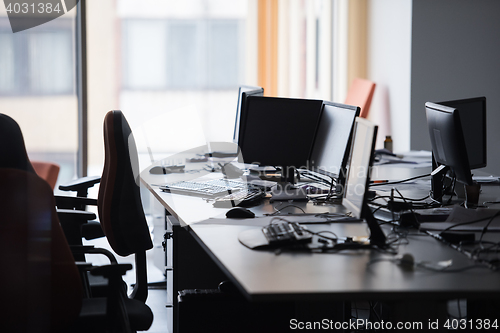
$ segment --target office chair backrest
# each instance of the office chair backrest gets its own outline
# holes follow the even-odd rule
[[[17,122],[10,117],[4,114],[0,114],[0,168],[10,168],[28,171],[34,173],[35,172],[29,160],[26,150],[22,132]]]
[[[60,166],[54,163],[39,161],[31,161],[31,163],[36,173],[50,185],[52,189],[54,189],[57,182],[58,176],[60,170]]]
[[[137,182],[138,173],[133,171],[138,169],[138,158],[135,144],[130,127],[121,111],[109,111],[105,117],[104,124],[105,159],[98,198],[98,213],[103,230],[111,246],[116,253],[122,256],[127,256],[135,253],[144,252],[153,247],[143,208],[140,195],[140,189]]]
[[[7,168],[11,168],[28,171],[36,174],[49,183],[53,190],[56,183],[60,168],[57,164],[46,162],[30,162],[26,149],[21,129],[15,120],[4,114],[0,114],[0,167]]]
[[[0,220],[0,263],[2,270],[0,281],[2,304],[0,327],[7,332],[58,332],[66,328],[78,317],[82,300],[82,285],[76,265],[57,218],[53,193],[49,185],[34,173],[8,168],[0,168],[0,209],[2,216]]]
[[[376,85],[374,82],[364,79],[359,78],[355,78],[352,83],[350,87],[344,104],[356,106],[359,106],[361,110],[360,115],[361,118],[367,118],[368,116],[371,103]]]

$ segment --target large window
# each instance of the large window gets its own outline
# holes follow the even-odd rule
[[[54,20],[24,31],[13,33],[2,2],[0,6],[0,112],[9,115],[20,125],[30,159],[57,163],[61,167],[58,179],[59,183],[67,183],[76,176],[76,165],[78,146],[78,114],[76,90],[75,32],[76,28],[76,9]]]
[[[151,163],[147,148],[151,148],[155,160],[182,149],[197,136],[196,142],[232,140],[239,85],[256,85],[255,77],[247,74],[255,70],[253,54],[257,50],[248,35],[253,29],[249,26],[250,8],[257,3],[252,0],[215,0],[149,1],[147,6],[141,6],[136,1],[122,0],[105,2],[98,0],[87,0],[87,36],[89,136],[89,175],[102,173],[103,154],[102,123],[106,112],[113,109],[122,109],[136,137],[139,153],[146,166]]]
[[[4,16],[0,21],[0,74],[0,96],[30,95],[66,95],[74,93],[73,31],[71,19],[60,18],[48,27],[42,26],[13,34],[7,20]]]
[[[235,19],[204,19],[200,20],[190,19],[169,19],[159,20],[125,19],[123,23],[122,43],[123,47],[123,88],[130,90],[148,90],[189,89],[193,90],[210,89],[229,89],[233,88],[243,81],[241,69],[244,43],[242,43],[243,21]]]

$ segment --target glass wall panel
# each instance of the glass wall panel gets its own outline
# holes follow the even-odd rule
[[[0,6],[0,112],[8,115],[18,122],[22,130],[30,159],[55,163],[61,166],[58,182],[63,184],[76,176],[76,163],[78,144],[78,118],[75,76],[76,69],[75,56],[75,46],[76,8],[54,20],[27,30],[13,33],[3,3]]]

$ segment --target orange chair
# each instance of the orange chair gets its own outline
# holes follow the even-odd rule
[[[52,189],[53,190],[54,190],[57,180],[60,169],[60,166],[54,163],[38,161],[31,161],[31,163],[37,175],[43,179],[48,182]]]
[[[344,104],[358,106],[361,108],[360,117],[367,118],[376,85],[374,82],[364,79],[359,78],[355,78],[352,83],[349,90]]]

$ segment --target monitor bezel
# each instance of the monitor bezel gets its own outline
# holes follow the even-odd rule
[[[370,176],[371,170],[373,166],[374,157],[374,153],[378,129],[378,126],[366,119],[358,117],[356,117],[352,136],[352,141],[349,152],[348,157],[348,162],[349,168],[348,173],[350,173],[352,168],[351,163],[351,158],[355,144],[356,136],[356,132],[359,124],[364,126],[368,126],[372,129],[373,133],[371,138],[369,162],[368,161],[365,189],[363,196],[362,203],[360,208],[352,202],[347,198],[347,188],[349,180],[349,174],[346,175],[345,187],[343,190],[343,198],[342,203],[344,207],[352,212],[359,211],[359,215],[355,213],[354,217],[359,218],[363,218],[367,213],[364,209],[369,209],[368,204],[368,192],[370,181]]]
[[[314,151],[314,147],[317,143],[317,137],[318,131],[316,132],[313,144],[309,158],[309,170],[330,177],[337,177],[337,185],[344,186],[346,177],[346,168],[348,161],[350,152],[354,129],[355,121],[359,116],[361,111],[360,107],[344,104],[337,103],[328,101],[323,101],[321,113],[320,122],[321,124],[321,119],[324,115],[325,111],[324,112],[325,106],[331,106],[347,110],[354,111],[354,117],[353,117],[350,131],[347,143],[345,148],[343,157],[339,169],[339,173],[335,174],[327,170],[318,168],[312,164],[312,155]],[[318,124],[318,130],[319,128],[320,124]]]
[[[239,87],[238,94],[238,101],[236,113],[235,124],[233,134],[233,142],[238,144],[239,138],[241,118],[243,115],[245,108],[243,107],[246,103],[246,98],[250,96],[263,96],[264,92],[264,87],[252,86],[243,85]]]
[[[304,155],[303,162],[299,163],[293,163],[299,165],[286,165],[286,163],[278,164],[266,164],[268,161],[257,161],[259,162],[261,166],[268,165],[280,167],[293,167],[297,169],[306,165],[309,161],[314,141],[322,111],[323,110],[322,105],[323,101],[321,100],[310,99],[288,98],[279,97],[259,96],[248,96],[246,99],[246,104],[245,110],[248,110],[248,105],[252,100],[261,99],[266,99],[276,101],[282,100],[287,102],[292,101],[305,101],[318,103],[318,109],[315,128],[313,132],[313,135],[310,141],[307,154]],[[238,156],[238,162],[245,163],[253,163],[258,162],[252,160],[245,156],[242,148],[246,143],[246,131],[244,127],[248,120],[248,112],[245,112],[240,119],[240,126],[238,144],[239,153]]]
[[[426,102],[425,105],[428,128],[434,160],[439,165],[444,165],[450,168],[455,174],[456,180],[467,185],[473,185],[472,175],[466,148],[460,117],[460,111],[457,109],[439,104],[430,102]],[[453,129],[453,133],[449,134],[447,141],[452,142],[458,148],[454,149],[447,149],[450,157],[447,159],[452,161],[445,161],[440,158],[437,145],[432,134],[434,129],[441,129],[441,133],[445,125],[449,126]],[[436,122],[433,118],[429,118],[430,113],[435,113],[436,116],[443,115],[447,115],[446,120],[448,122],[452,121],[454,123],[450,123]],[[454,163],[456,165],[450,165],[450,163]]]

